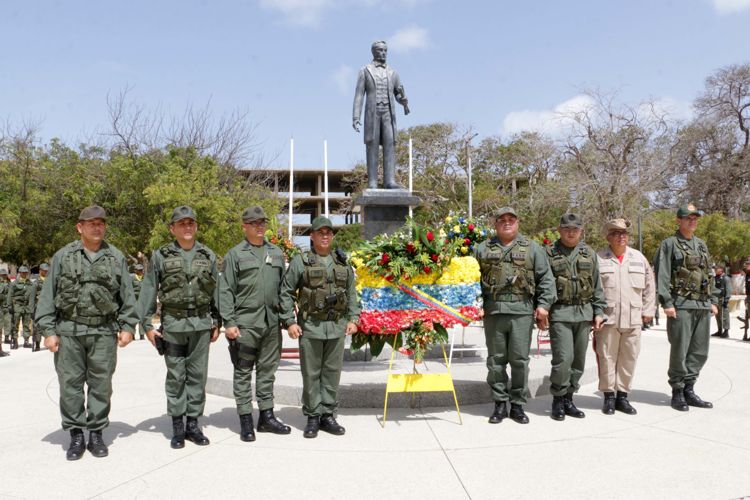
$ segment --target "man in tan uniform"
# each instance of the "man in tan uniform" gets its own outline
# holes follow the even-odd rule
[[[599,389],[604,393],[603,414],[612,415],[616,410],[633,415],[637,413],[626,398],[630,391],[636,362],[640,349],[641,328],[643,323],[651,321],[655,312],[655,279],[648,260],[638,251],[628,246],[628,234],[631,223],[623,219],[612,219],[604,225],[604,232],[610,247],[598,252],[599,270],[607,305],[606,314],[608,318],[602,329],[594,334],[594,348],[597,355],[599,374]]]

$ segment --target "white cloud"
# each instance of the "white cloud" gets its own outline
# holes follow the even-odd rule
[[[343,63],[339,68],[335,70],[331,77],[332,80],[338,89],[342,94],[347,94],[351,93],[354,87],[354,78],[355,72],[354,68]]]
[[[584,110],[592,106],[593,102],[592,98],[586,95],[578,95],[559,104],[549,110],[526,110],[509,112],[503,120],[502,133],[510,135],[526,131],[535,131],[556,138],[563,136],[570,124],[570,119],[565,117],[573,113]]]
[[[417,49],[427,49],[430,45],[429,35],[427,29],[418,26],[413,24],[398,31],[386,39],[389,49],[398,52],[406,52]]]
[[[728,14],[738,12],[745,10],[750,9],[750,0],[712,0],[714,7],[718,12],[720,14]]]
[[[335,4],[335,0],[260,0],[260,5],[269,10],[275,10],[281,13],[290,24],[312,27],[318,26],[321,21],[323,13]]]
[[[692,104],[684,101],[680,101],[671,97],[668,96],[653,100],[653,106],[643,105],[639,106],[638,115],[645,115],[652,111],[658,116],[663,116],[670,120],[687,121],[693,118],[693,111]]]

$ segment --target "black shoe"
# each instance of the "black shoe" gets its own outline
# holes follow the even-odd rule
[[[98,458],[100,458],[108,456],[108,449],[103,440],[101,431],[90,431],[89,438],[89,442],[87,448],[91,454]]]
[[[615,412],[615,396],[614,392],[604,392],[604,400],[602,408],[602,412],[606,415],[613,415]]]
[[[671,407],[676,410],[681,411],[688,411],[689,409],[683,391],[683,389],[673,388],[672,392]]]
[[[291,428],[280,421],[276,418],[272,409],[265,410],[260,410],[259,419],[257,428],[258,432],[270,432],[276,434],[282,434],[280,435],[290,434]]]
[[[144,340],[145,337],[143,333],[140,333],[139,336],[139,340]]]
[[[32,353],[33,352],[37,352],[41,350],[40,343],[40,341],[36,340],[38,341],[33,341]]]
[[[302,435],[306,438],[316,438],[318,434],[318,431],[320,427],[320,416],[308,416],[307,424]]]
[[[343,426],[339,425],[335,418],[332,414],[325,414],[320,418],[320,422],[319,429],[331,434],[336,435],[345,435],[345,429]]]
[[[25,338],[24,340],[23,347],[24,348],[32,348],[32,345],[30,341],[29,343],[29,340]]]
[[[728,330],[725,329],[719,336],[721,338],[728,338],[729,336]]]
[[[515,403],[511,403],[511,408],[509,413],[509,417],[516,422],[520,424],[528,424],[529,420],[528,416],[524,412],[522,405]]]
[[[703,401],[694,391],[693,384],[686,384],[683,391],[684,395],[684,399],[687,405],[702,408],[706,408],[708,409],[713,408],[713,404],[711,402]]]
[[[585,418],[585,413],[577,408],[573,402],[573,394],[567,394],[563,400],[564,410],[565,414],[574,418]]]
[[[713,337],[720,337],[722,336],[722,332],[720,331],[718,331],[710,335]]]
[[[9,345],[11,344],[11,340],[10,336],[5,336],[4,343]]]
[[[492,414],[489,418],[489,423],[494,424],[500,423],[504,418],[508,417],[507,406],[507,402],[503,401],[496,401],[495,403],[494,410]]]
[[[243,414],[239,416],[240,422],[240,439],[245,442],[252,442],[256,440],[255,433],[253,427],[253,419],[252,412],[248,414]]]
[[[196,417],[189,417],[188,415],[185,434],[185,438],[190,441],[197,445],[201,446],[205,446],[210,444],[209,440],[202,432],[198,425]]]
[[[82,429],[71,429],[70,432],[71,439],[69,447],[66,453],[67,460],[72,461],[79,460],[84,454],[86,447],[85,438]]]
[[[18,341],[18,339],[17,338],[12,338],[11,341],[11,346],[10,348],[15,350],[19,348]]]
[[[552,406],[551,411],[551,418],[555,420],[562,421],[565,419],[565,413],[564,396],[553,396]]]
[[[5,357],[10,355],[10,354],[6,352],[1,349],[0,350],[0,357]]]
[[[627,398],[628,394],[624,392],[618,391],[616,396],[615,409],[618,411],[631,415],[637,414],[636,409],[632,407]]]
[[[185,426],[184,421],[182,416],[172,416],[173,436],[170,442],[171,448],[176,449],[180,449],[184,448],[185,444]]]

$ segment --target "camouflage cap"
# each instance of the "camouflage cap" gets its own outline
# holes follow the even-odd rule
[[[197,221],[197,218],[192,208],[188,206],[179,206],[173,210],[172,216],[170,221],[170,225],[187,218]]]
[[[138,264],[134,265],[134,270],[137,271],[142,271],[144,270],[144,266],[141,264]]]
[[[30,272],[29,268],[25,265],[23,265],[19,267],[18,270],[19,273],[26,273]]]
[[[632,225],[630,221],[623,218],[615,218],[617,219],[612,219],[605,223],[603,232],[606,236],[611,231],[625,231],[629,233]]]
[[[312,221],[311,230],[314,231],[319,230],[325,227],[329,228],[333,231],[333,225],[329,218],[322,216],[318,216]]]
[[[40,270],[48,271],[50,267],[48,263],[41,263],[39,267]]]
[[[5,276],[9,275],[8,274],[8,269],[4,267],[0,268],[0,275]]]
[[[105,210],[100,206],[96,205],[92,205],[83,209],[80,213],[78,221],[87,221],[97,219],[101,219],[106,221],[107,215]]]
[[[689,204],[679,207],[676,214],[677,218],[682,218],[687,217],[691,215],[695,215],[699,216],[703,215],[702,211],[698,210],[691,202]]]
[[[259,220],[266,220],[268,219],[262,207],[258,206],[253,206],[245,209],[242,215],[242,220],[244,223],[248,223]]]
[[[518,217],[516,212],[512,207],[506,206],[498,209],[494,211],[492,215],[494,219],[500,218],[502,215],[509,214],[517,218]]]
[[[583,223],[581,219],[577,214],[573,213],[567,213],[561,216],[559,228],[583,228]]]

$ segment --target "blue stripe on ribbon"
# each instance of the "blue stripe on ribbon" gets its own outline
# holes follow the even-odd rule
[[[362,310],[374,310],[378,311],[393,310],[416,310],[431,309],[426,305],[394,287],[373,288],[364,287],[361,294],[361,302]],[[456,309],[466,306],[481,306],[481,290],[479,282],[470,284],[450,285],[417,285],[413,287]]]

